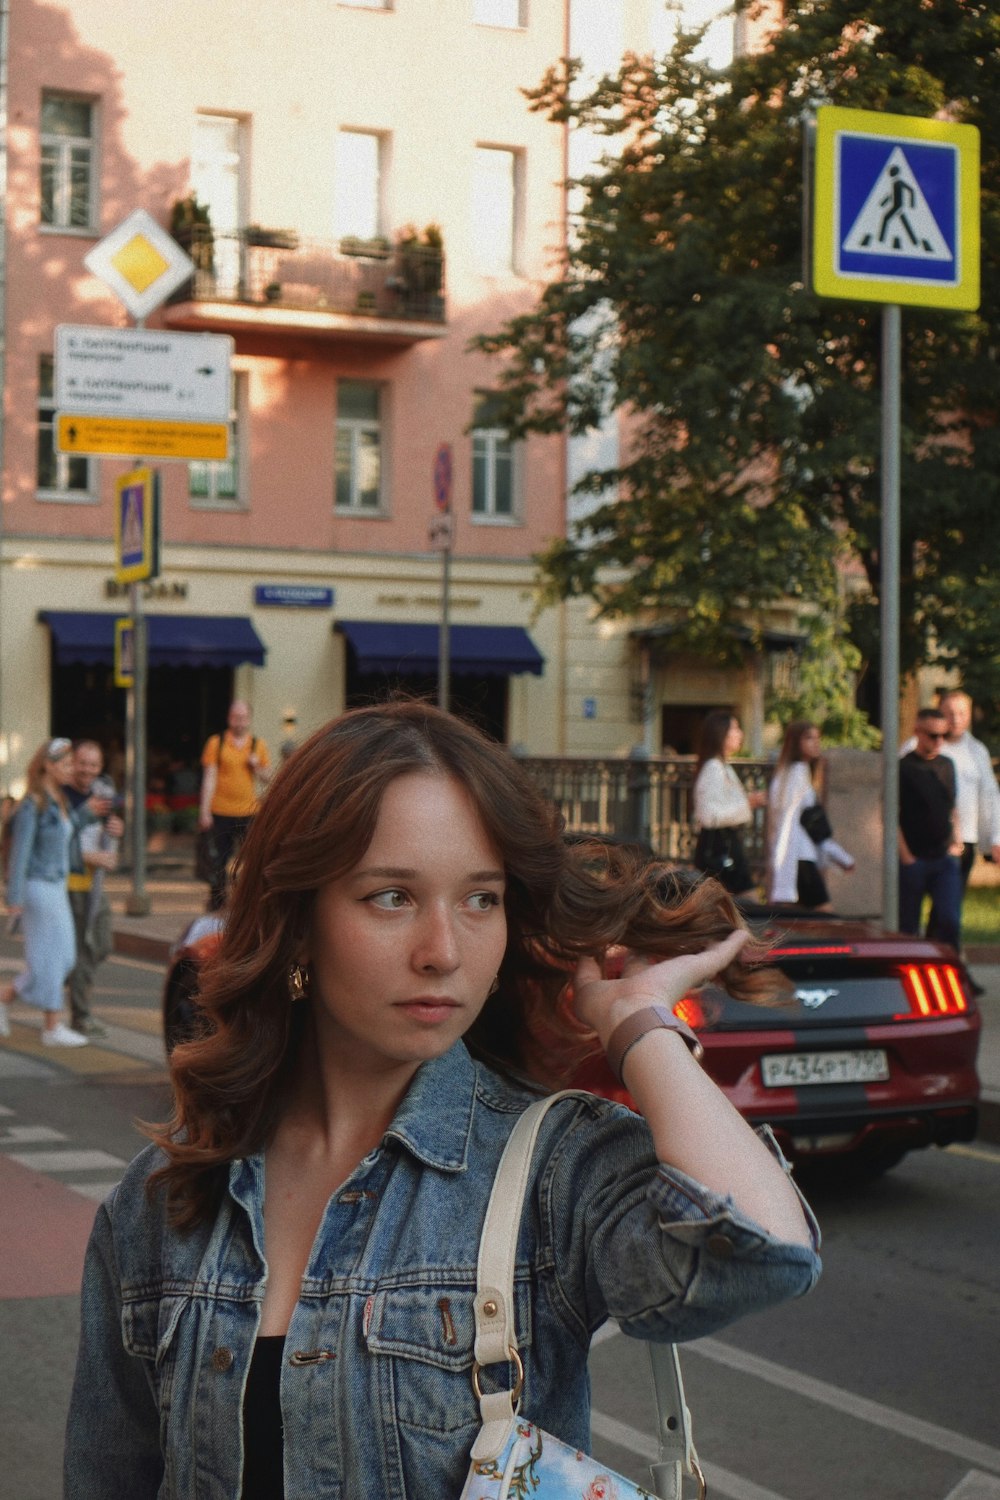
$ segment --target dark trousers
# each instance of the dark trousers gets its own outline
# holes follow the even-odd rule
[[[960,918],[962,883],[959,857],[945,855],[935,859],[917,858],[910,864],[899,864],[900,929],[905,933],[919,936],[921,906],[925,894],[931,897],[931,920],[936,926],[932,934],[929,921],[927,936],[958,948],[960,939]]]
[[[91,891],[70,891],[68,895],[73,916],[76,939],[76,963],[67,980],[72,1026],[78,1029],[91,1019],[91,992],[97,966],[110,954],[112,945],[110,908],[104,895],[95,912],[91,915]]]
[[[963,852],[960,858],[960,886],[959,909],[959,924],[961,920],[961,908],[971,871],[976,855],[977,847],[976,843],[964,843]],[[932,904],[927,927],[927,936],[940,941],[948,941],[940,936],[936,907]]]
[[[251,817],[237,817],[214,814],[212,826],[214,849],[214,861],[212,878],[210,884],[209,908],[214,911],[222,908],[225,904],[228,892],[230,866],[245,838],[251,822]]]

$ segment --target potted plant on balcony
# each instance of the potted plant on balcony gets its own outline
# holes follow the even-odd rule
[[[443,278],[443,239],[439,225],[430,224],[421,232],[411,225],[403,227],[396,236],[396,253],[395,280],[405,302],[429,314],[436,314],[440,309]]]
[[[340,238],[339,249],[341,254],[357,257],[376,259],[387,259],[391,251],[390,241],[381,235],[367,238],[354,235],[350,235]]]
[[[209,207],[199,202],[193,191],[187,197],[175,201],[171,208],[169,229],[172,236],[189,254],[197,270],[211,275],[214,270],[214,240]]]
[[[246,226],[243,232],[245,243],[250,246],[289,250],[295,251],[299,245],[299,234],[293,229],[270,229],[254,224]]]

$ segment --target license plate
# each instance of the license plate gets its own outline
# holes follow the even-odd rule
[[[887,1054],[884,1049],[865,1049],[808,1053],[796,1053],[762,1056],[761,1063],[763,1081],[766,1087],[792,1087],[884,1081],[890,1077]]]

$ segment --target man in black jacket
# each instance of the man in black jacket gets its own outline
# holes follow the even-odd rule
[[[934,707],[919,710],[914,730],[916,747],[901,759],[899,767],[899,886],[901,931],[917,935],[920,931],[920,915],[924,895],[930,895],[935,916],[935,937],[958,948],[961,899],[960,857],[963,850],[957,819],[955,770],[952,761],[939,752],[948,730],[944,714]]]

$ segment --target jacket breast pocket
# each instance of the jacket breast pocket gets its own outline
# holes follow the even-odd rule
[[[463,1285],[459,1287],[396,1287],[380,1290],[370,1298],[365,1311],[366,1341],[369,1353],[390,1360],[395,1417],[400,1424],[434,1433],[454,1433],[477,1426],[481,1417],[472,1384],[474,1340],[474,1287]],[[515,1320],[522,1357],[526,1362],[532,1334],[531,1301],[527,1283],[515,1286]],[[514,1379],[513,1366],[497,1365],[482,1373],[483,1389],[501,1389]]]
[[[162,1419],[168,1414],[176,1364],[176,1337],[181,1316],[188,1302],[186,1297],[156,1297],[124,1301],[122,1311],[122,1339],[126,1352],[146,1363],[150,1379],[156,1393]]]

